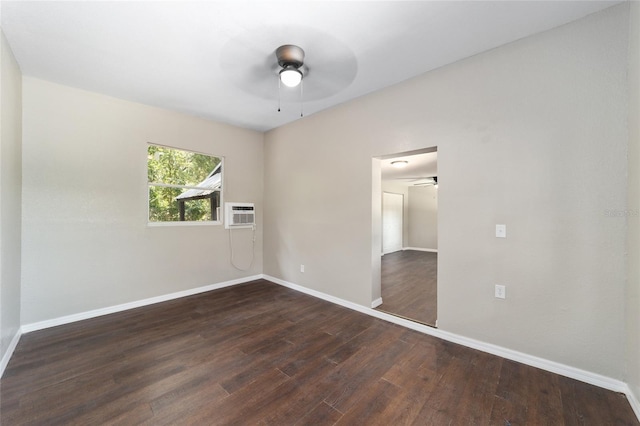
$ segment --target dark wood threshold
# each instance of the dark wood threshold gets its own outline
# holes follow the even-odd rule
[[[402,315],[392,312],[387,311],[379,307],[375,308],[375,309],[381,312],[383,312],[390,315],[410,321],[436,329],[438,328],[437,325],[433,324],[429,324],[425,322],[422,322],[418,320],[411,318],[406,317]]]

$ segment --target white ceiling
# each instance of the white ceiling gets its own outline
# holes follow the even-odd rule
[[[383,181],[390,182],[407,186],[419,185],[432,182],[432,177],[437,176],[437,152],[429,152],[425,153],[406,155],[400,155],[396,157],[381,159],[381,177]],[[395,161],[406,161],[407,165],[403,168],[397,168],[390,164]]]
[[[274,50],[282,44],[297,44],[305,50],[309,72],[304,81],[304,113],[308,115],[486,50],[571,21],[618,3],[610,1],[418,1],[410,2],[360,1],[234,2],[148,1],[137,2],[51,1],[1,1],[1,25],[24,74],[67,85],[263,131],[300,119],[300,105],[297,91],[283,92],[281,113],[277,113],[278,93]]]

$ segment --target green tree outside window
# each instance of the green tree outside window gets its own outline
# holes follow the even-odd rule
[[[149,145],[147,159],[149,198],[149,222],[204,221],[218,220],[217,210],[220,205],[221,178],[222,172],[221,158],[203,154],[156,145]]]

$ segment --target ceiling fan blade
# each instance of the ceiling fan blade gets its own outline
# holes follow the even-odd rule
[[[404,180],[415,181],[431,179],[430,177],[397,177],[393,179],[400,180]]]

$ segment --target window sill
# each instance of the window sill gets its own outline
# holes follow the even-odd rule
[[[174,222],[147,222],[147,227],[153,227],[151,228],[160,227],[173,227],[196,226],[220,226],[223,224],[222,221],[176,221]]]

